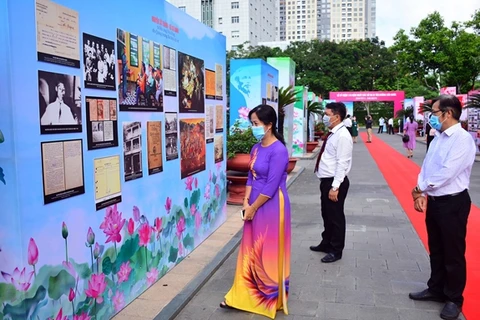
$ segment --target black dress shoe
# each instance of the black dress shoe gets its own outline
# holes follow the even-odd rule
[[[442,311],[441,312],[440,317],[443,319],[449,320],[453,320],[458,319],[459,316],[461,312],[462,308],[458,306],[458,305],[450,301],[446,303]]]
[[[321,259],[321,262],[326,263],[331,263],[341,259],[341,255],[330,253],[325,256],[325,257]]]
[[[435,295],[430,292],[428,288],[420,292],[412,293],[409,294],[409,298],[413,300],[422,301],[430,301],[443,302],[446,300],[441,296]]]
[[[329,253],[329,252],[326,247],[321,245],[320,243],[319,245],[315,246],[310,246],[310,250],[316,252],[320,252]]]

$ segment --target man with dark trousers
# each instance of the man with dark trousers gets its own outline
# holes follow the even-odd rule
[[[433,100],[432,113],[429,119],[430,126],[436,130],[435,137],[431,143],[419,174],[417,186],[413,189],[412,194],[415,209],[420,212],[426,212],[426,224],[430,254],[431,276],[427,283],[428,288],[420,292],[410,293],[409,297],[414,300],[446,302],[440,315],[442,319],[457,319],[461,312],[464,299],[463,294],[466,283],[466,261],[465,257],[467,222],[471,206],[471,201],[468,191],[471,172],[476,153],[474,141],[468,132],[462,128],[459,122],[462,111],[461,103],[456,96],[446,95]]]
[[[345,244],[346,223],[344,211],[344,205],[349,187],[349,181],[347,175],[351,169],[352,161],[353,142],[350,134],[343,122],[346,115],[346,106],[342,103],[329,103],[326,106],[323,122],[330,130],[325,140],[318,156],[314,172],[320,180],[321,207],[321,211],[324,224],[324,230],[322,234],[322,240],[319,245],[309,247],[312,251],[328,253],[320,261],[327,263],[334,262],[342,258],[342,254]]]

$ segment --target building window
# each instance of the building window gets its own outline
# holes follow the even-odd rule
[[[232,16],[231,21],[233,23],[239,23],[239,16]]]
[[[213,19],[213,0],[202,0],[201,3],[201,21],[208,26],[212,28],[213,28],[213,24],[214,20]]]
[[[181,11],[186,12],[186,7],[184,6],[180,6],[178,7]]]
[[[240,35],[238,30],[234,30],[236,31],[232,31],[231,34],[232,38],[239,38],[240,36]]]
[[[224,18],[220,17],[218,19],[218,24],[222,24],[223,23],[223,19]]]
[[[231,2],[231,9],[238,9],[239,7],[239,2]]]

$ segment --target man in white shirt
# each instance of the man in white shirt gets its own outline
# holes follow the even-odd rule
[[[389,135],[393,135],[394,134],[394,130],[393,126],[394,122],[393,118],[389,118],[388,123],[388,133]]]
[[[41,126],[50,125],[59,125],[63,124],[74,125],[78,124],[74,117],[70,108],[63,100],[65,93],[65,87],[62,82],[58,82],[55,88],[56,94],[57,92],[57,97],[55,101],[51,103],[47,106],[45,111],[41,118]]]
[[[377,133],[379,134],[383,133],[383,129],[385,124],[385,120],[382,116],[379,120],[379,128]]]
[[[343,122],[345,126],[349,132],[351,135],[352,133],[352,120],[350,119],[350,115],[348,114]]]
[[[435,137],[431,143],[421,169],[418,179],[418,184],[412,192],[415,209],[420,212],[426,212],[426,223],[430,255],[431,275],[427,283],[428,289],[415,293],[410,293],[409,297],[414,300],[446,302],[440,316],[444,319],[457,319],[461,311],[463,303],[463,293],[466,283],[466,258],[465,260],[467,222],[470,211],[471,201],[468,191],[472,167],[475,159],[475,146],[471,135],[461,127],[459,121],[462,111],[461,103],[456,96],[443,96],[433,101],[432,112],[429,121],[430,125],[436,130]]]
[[[342,258],[342,254],[345,244],[346,223],[344,211],[344,205],[349,187],[349,182],[347,175],[351,169],[353,145],[352,138],[346,127],[343,123],[346,113],[346,106],[342,103],[330,103],[326,105],[325,115],[323,119],[324,125],[330,129],[318,156],[314,172],[320,180],[321,206],[322,217],[324,222],[324,230],[321,243],[316,246],[311,246],[310,250],[318,252],[324,252],[328,254],[321,261],[325,263],[334,262]]]

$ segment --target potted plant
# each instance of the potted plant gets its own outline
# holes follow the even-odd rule
[[[399,118],[394,118],[394,122],[393,127],[394,129],[394,133],[399,133],[400,128],[399,121],[398,122]]]
[[[308,142],[306,143],[307,153],[311,153],[318,145],[318,141],[310,141],[314,138],[310,136],[310,131],[308,130],[310,121],[310,115],[313,114],[323,115],[323,107],[321,103],[312,101],[308,101],[307,106],[307,140]]]
[[[315,128],[314,130],[315,134],[315,138],[317,141],[321,139],[324,136],[325,132],[325,126],[323,122],[318,122],[315,124]]]
[[[249,127],[245,129],[239,128],[238,120],[231,129],[227,136],[227,167],[228,193],[227,204],[242,205],[245,194],[245,188],[248,176],[250,157],[250,152],[252,148],[258,141],[253,135],[252,129]]]
[[[248,172],[248,164],[250,160],[250,152],[252,148],[258,141],[254,136],[251,128],[243,129],[240,128],[238,122],[236,122],[233,127],[230,131],[227,136],[227,170],[239,171],[242,172]]]

